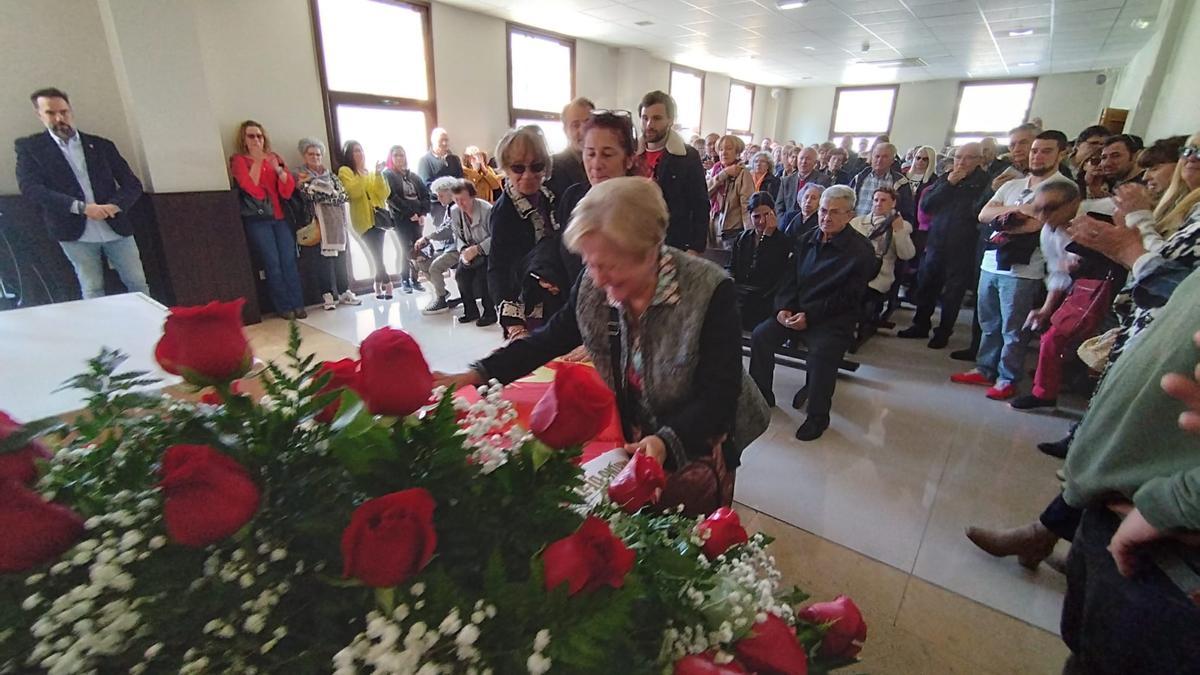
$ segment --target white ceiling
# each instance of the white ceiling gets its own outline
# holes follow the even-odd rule
[[[805,8],[778,10],[772,0],[447,0],[450,4],[562,34],[613,45],[640,48],[664,60],[765,85],[804,86],[823,84],[859,84],[929,79],[1017,77],[1121,67],[1153,34],[1161,0],[812,0]],[[859,62],[916,57],[924,59],[925,67],[883,68]],[[1139,30],[1130,25],[1139,18],[1150,21],[1150,27]],[[1031,29],[1032,35],[1010,38],[1009,31]],[[870,44],[869,52],[862,53],[864,41]]]

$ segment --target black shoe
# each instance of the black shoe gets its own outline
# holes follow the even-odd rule
[[[454,298],[450,298],[446,300],[447,306],[451,308],[455,307],[464,303],[462,296]]]
[[[1056,442],[1047,442],[1039,443],[1037,447],[1043,453],[1055,458],[1066,459],[1071,437],[1069,436]]]
[[[296,310],[295,313],[296,318],[300,319],[304,319],[308,318],[308,314],[305,308],[303,307]]]
[[[1056,399],[1044,399],[1031,394],[1027,394],[1016,398],[1010,402],[1010,406],[1015,409],[1024,410],[1046,407],[1056,407]]]
[[[435,314],[447,311],[450,308],[444,296],[436,298],[427,305],[422,311],[423,314]]]
[[[792,407],[797,410],[799,410],[806,404],[808,397],[808,387],[806,384],[796,392],[792,400]]]
[[[948,344],[949,334],[935,331],[926,346],[931,349],[944,349]]]
[[[425,290],[424,286],[418,281],[415,280],[411,282],[411,287],[414,291],[421,292]]]
[[[296,316],[295,312],[291,311],[285,311],[277,314],[279,317],[287,321],[295,320]]]
[[[820,438],[829,425],[829,421],[815,418],[810,416],[805,421],[797,430],[795,434],[796,439],[802,441],[812,441]]]
[[[955,360],[971,362],[976,361],[977,353],[970,349],[963,349],[961,350],[957,350],[950,353],[950,358]]]
[[[485,327],[490,326],[496,324],[498,320],[496,315],[484,315],[475,322],[478,327]]]
[[[904,338],[924,338],[928,337],[929,333],[928,329],[919,327],[915,325],[913,325],[896,333],[897,337]]]
[[[473,316],[469,315],[464,315],[457,318],[457,322],[461,324],[465,324],[478,321],[481,318],[477,315]]]
[[[412,284],[408,281],[402,281],[401,284],[401,289],[403,293],[408,294],[413,294],[413,288]]]

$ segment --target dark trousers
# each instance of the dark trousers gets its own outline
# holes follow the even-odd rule
[[[772,293],[760,289],[740,286],[737,289],[738,306],[742,329],[746,331],[752,331],[763,321],[774,314],[773,309],[774,298]]]
[[[376,227],[372,227],[362,234],[362,238],[371,259],[371,265],[374,271],[374,281],[378,283],[388,283],[390,279],[384,263],[383,252],[386,230]]]
[[[261,261],[265,274],[268,293],[275,312],[293,311],[304,307],[297,261],[297,254],[295,238],[290,225],[282,220],[256,220],[245,223],[250,244]]]
[[[1069,541],[1073,539],[1078,528],[1083,511],[1067,504],[1060,493],[1045,508],[1039,518],[1042,525],[1062,539]]]
[[[414,244],[420,237],[421,224],[416,222],[408,221],[406,222],[398,223],[396,229],[403,255],[403,261],[400,271],[400,281],[417,282],[417,271],[412,262]]]
[[[473,267],[465,267],[461,260],[456,271],[456,280],[463,303],[465,317],[478,318],[480,314],[476,302],[477,298],[482,306],[483,316],[490,317],[495,316],[496,310],[490,295],[487,278],[487,262],[485,257]]]
[[[926,330],[930,329],[933,313],[940,298],[941,304],[941,318],[937,332],[948,335],[952,333],[962,306],[963,299],[972,279],[972,269],[976,267],[969,251],[952,250],[930,247],[925,250],[918,276],[918,286],[915,300],[917,305],[913,325]]]
[[[808,414],[810,418],[828,421],[840,362],[853,340],[853,325],[844,322],[811,327],[802,331],[796,331],[785,327],[773,316],[760,323],[753,331],[749,372],[768,403],[773,405],[775,400],[773,391],[774,351],[787,340],[792,339],[803,343],[809,352],[806,361],[808,397]]]
[[[318,250],[318,257],[317,266],[321,293],[331,293],[335,298],[350,289],[348,256],[344,252],[336,256],[321,256]]]
[[[1200,674],[1200,608],[1190,602],[1180,589],[1144,553],[1136,575],[1131,578],[1121,576],[1107,547],[1119,524],[1118,517],[1101,507],[1085,509],[1067,561],[1067,592],[1063,606],[1061,629],[1063,639],[1073,654],[1064,673],[1164,675]],[[1149,545],[1173,547],[1168,542]]]

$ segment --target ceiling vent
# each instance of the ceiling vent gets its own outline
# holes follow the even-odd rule
[[[635,22],[635,25],[640,27],[649,26],[654,24],[654,22],[649,20],[642,20]]]
[[[928,64],[918,57],[910,57],[912,58],[895,59],[868,61],[859,61],[860,64],[873,66],[883,68],[897,68],[920,67],[926,67]]]

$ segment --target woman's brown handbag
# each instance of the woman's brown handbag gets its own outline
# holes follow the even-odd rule
[[[715,443],[711,456],[695,460],[667,476],[667,481],[659,500],[659,507],[666,511],[683,504],[683,514],[692,516],[709,514],[722,506],[727,507],[732,506],[736,472],[727,468],[722,449],[723,441]]]

